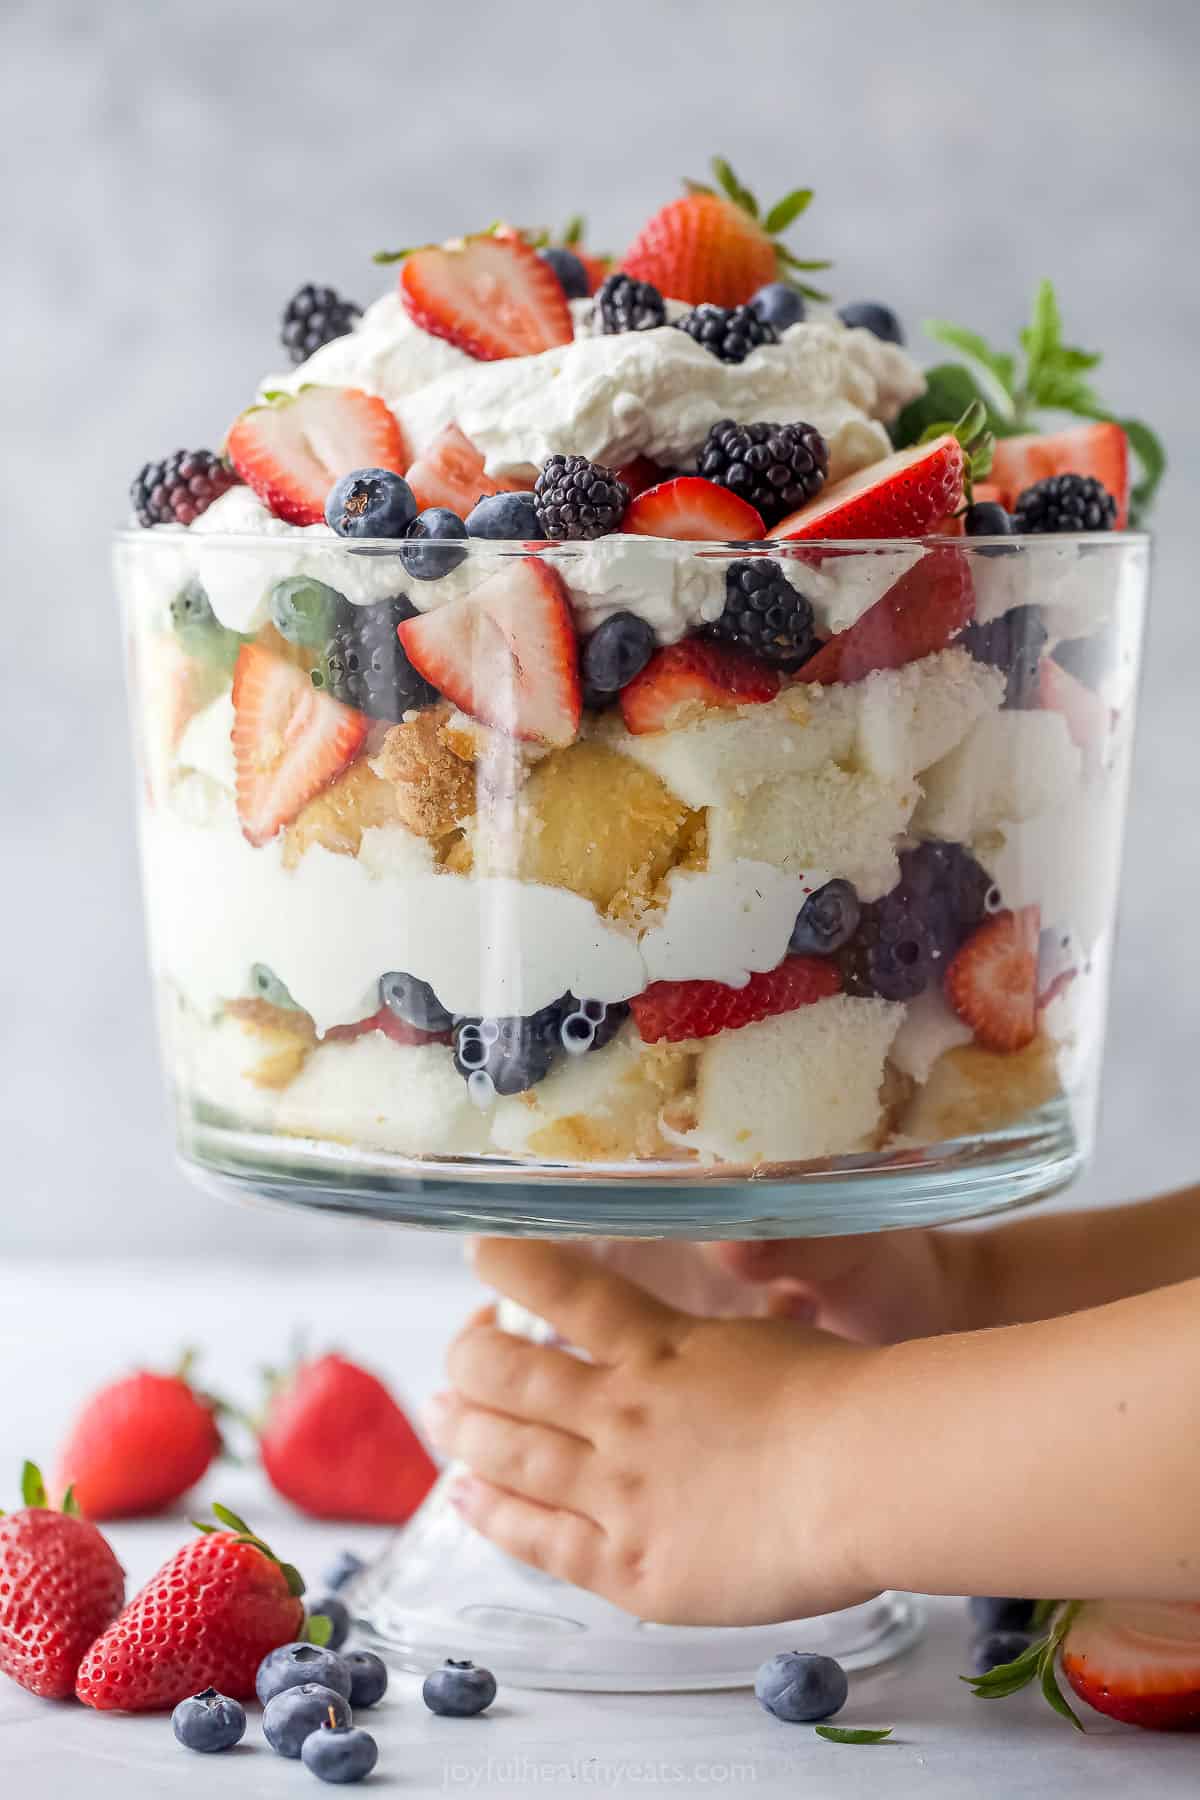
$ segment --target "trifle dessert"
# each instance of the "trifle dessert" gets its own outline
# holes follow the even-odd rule
[[[152,961],[180,1121],[269,1142],[277,1165],[320,1151],[381,1166],[770,1179],[843,1166],[892,1168],[1056,1116],[1086,1138],[1099,1052],[1132,724],[1146,540],[1129,529],[1129,433],[1108,418],[1030,433],[1039,371],[1075,357],[1052,316],[1006,418],[996,388],[957,364],[925,376],[883,305],[828,306],[796,284],[797,260],[775,240],[808,199],[798,190],[760,222],[722,164],[725,191],[697,190],[660,210],[618,264],[507,226],[401,254],[397,285],[362,312],[327,288],[303,287],[284,315],[285,372],[268,375],[217,453],[182,453],[140,471],[116,561],[130,629]]]

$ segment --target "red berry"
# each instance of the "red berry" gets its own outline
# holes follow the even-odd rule
[[[974,616],[975,602],[969,559],[954,548],[931,548],[890,589],[849,628],[832,638],[796,673],[795,679],[802,683],[853,683],[878,670],[897,669],[945,648]]]
[[[0,1670],[30,1692],[48,1699],[66,1699],[74,1692],[77,1670],[86,1652],[120,1611],[124,1595],[124,1571],[96,1526],[77,1516],[51,1510],[42,1502],[0,1518]],[[41,1489],[41,1477],[27,1464],[25,1493]]]
[[[620,527],[626,533],[688,541],[746,542],[763,538],[766,526],[755,508],[725,488],[700,476],[686,476],[664,481],[639,493],[630,503]]]
[[[415,251],[405,259],[399,277],[401,299],[407,312],[421,328],[450,342],[479,360],[494,360],[538,353],[573,341],[573,323],[563,288],[553,270],[515,234],[497,232]]]
[[[732,987],[713,981],[657,981],[629,1003],[644,1042],[677,1041],[711,1036],[722,1030],[736,1029],[826,998],[841,991],[841,979],[836,963],[826,958],[789,956],[773,971],[752,974],[744,987]]]
[[[1040,922],[1038,907],[1029,907],[1016,912],[1001,912],[980,924],[955,955],[945,974],[945,991],[951,1006],[985,1048],[1001,1052],[1020,1051],[1036,1036],[1037,981]]]
[[[651,283],[662,295],[695,305],[704,302],[731,307],[747,302],[758,288],[776,278],[778,263],[777,246],[761,224],[746,209],[718,194],[690,193],[665,205],[644,225],[622,259],[621,268],[636,280]]]
[[[687,723],[698,710],[715,707],[730,708],[769,701],[778,694],[782,682],[779,673],[738,648],[700,637],[682,640],[657,652],[642,671],[620,693],[620,706],[627,729],[635,736],[670,729]]]
[[[55,1484],[60,1492],[72,1486],[82,1514],[93,1520],[140,1516],[161,1512],[195,1485],[222,1448],[212,1403],[196,1393],[184,1377],[142,1371],[102,1388],[86,1402],[59,1456]]]
[[[331,1353],[301,1365],[272,1396],[259,1442],[263,1465],[274,1488],[304,1512],[319,1518],[401,1524],[415,1511],[436,1478],[436,1468],[400,1406],[378,1378],[343,1357]]]
[[[1195,1729],[1200,1723],[1200,1609],[1194,1603],[1090,1601],[1082,1605],[1067,1629],[1061,1652],[1063,1673],[1075,1692],[1096,1711],[1129,1724],[1157,1730]]]
[[[824,489],[820,496],[772,528],[772,538],[823,538],[848,540],[922,536],[937,530],[945,517],[963,504],[964,451],[954,436],[947,434],[929,443],[902,450]]]
[[[275,515],[298,526],[322,522],[329,491],[342,476],[357,469],[382,468],[403,475],[409,463],[409,451],[398,421],[381,399],[357,389],[313,386],[307,386],[295,394],[282,394],[241,414],[229,431],[225,451],[238,473]]]
[[[1117,528],[1127,524],[1129,489],[1128,439],[1123,428],[1114,422],[1097,422],[1050,434],[1032,434],[1000,439],[996,443],[987,485],[993,496],[1011,511],[1021,491],[1048,476],[1071,473],[1094,477],[1116,498],[1118,507]],[[976,497],[984,497],[977,485]]]
[[[352,761],[364,744],[369,724],[366,717],[316,690],[303,669],[276,656],[260,644],[243,645],[234,672],[232,695],[235,719],[232,736],[237,776],[238,813],[246,839],[258,847],[268,842]]]
[[[530,491],[532,483],[497,480],[484,472],[484,458],[455,423],[443,428],[420,453],[408,470],[406,476],[419,508],[446,507],[464,519],[481,498],[506,491]]]

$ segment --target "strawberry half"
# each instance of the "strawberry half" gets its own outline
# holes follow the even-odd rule
[[[264,646],[254,643],[243,646],[234,671],[232,695],[234,711],[232,738],[236,768],[238,813],[246,840],[257,847],[267,843],[355,758],[366,738],[370,720],[315,689],[306,670],[272,655]]]
[[[826,488],[818,499],[789,516],[772,530],[772,538],[828,538],[854,540],[921,536],[935,531],[943,519],[963,505],[965,460],[962,447],[953,435],[947,434],[928,443],[900,451]]]
[[[779,692],[782,677],[747,653],[714,640],[696,637],[682,640],[655,653],[644,669],[620,693],[620,706],[627,729],[635,736],[667,730],[689,721],[699,708],[729,708],[769,701]]]
[[[1120,425],[1113,422],[1097,422],[1046,435],[1033,434],[997,439],[987,486],[996,490],[994,497],[1011,510],[1023,489],[1049,476],[1072,473],[1095,477],[1115,497],[1118,507],[1117,528],[1125,527],[1128,517],[1129,482],[1129,456],[1127,435]],[[976,487],[976,498],[982,497],[982,489]]]
[[[464,519],[480,498],[506,491],[529,491],[530,483],[498,480],[485,473],[483,456],[455,423],[451,423],[436,435],[412,463],[406,476],[419,508],[447,507]]]
[[[1172,1730],[1200,1726],[1200,1608],[1188,1603],[1095,1601],[1081,1604],[1069,1624],[1061,1649],[1063,1673],[1078,1696],[1100,1713],[1147,1729]]]
[[[565,294],[553,270],[517,235],[486,234],[414,251],[405,260],[398,279],[402,304],[416,324],[480,360],[496,360],[538,353],[572,341],[575,331]]]
[[[744,987],[733,987],[713,981],[657,981],[629,1003],[644,1042],[677,1042],[711,1036],[722,1030],[736,1029],[832,996],[841,991],[841,977],[834,959],[790,955],[775,970],[752,974]]]
[[[636,498],[651,488],[661,483],[664,473],[661,467],[643,455],[638,455],[631,461],[621,466],[614,471],[616,475],[624,484],[632,497]],[[622,529],[629,529],[623,522]]]
[[[1036,1035],[1036,1021],[1040,919],[1037,906],[997,914],[980,924],[952,959],[945,976],[945,994],[955,1012],[971,1028],[977,1041],[987,1049],[1009,1053],[1026,1047]]]
[[[1115,714],[1100,695],[1080,681],[1050,656],[1044,656],[1039,665],[1039,688],[1041,707],[1058,712],[1063,718],[1072,741],[1081,751],[1089,768],[1097,768],[1102,764],[1107,743],[1115,722]]]
[[[877,670],[898,669],[946,647],[975,614],[974,594],[969,559],[950,548],[930,550],[848,629],[829,640],[794,676],[801,683],[852,683]]]
[[[295,394],[278,394],[241,414],[229,431],[224,451],[245,482],[277,517],[298,525],[322,523],[327,494],[341,476],[355,469],[384,468],[403,475],[409,464],[409,450],[397,420],[382,400],[357,389],[308,385]]]
[[[399,638],[413,666],[460,710],[514,738],[559,747],[572,743],[578,734],[582,706],[577,637],[564,584],[556,572],[535,556],[506,562],[466,598],[436,608],[399,625]]]
[[[753,506],[723,487],[700,476],[685,476],[662,482],[641,492],[629,504],[621,524],[622,532],[687,541],[746,542],[764,537],[765,522]]]

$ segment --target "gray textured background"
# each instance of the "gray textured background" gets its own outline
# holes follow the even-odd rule
[[[1187,541],[1197,489],[1197,104],[1200,16],[1192,0],[928,4],[608,0],[598,6],[330,5],[327,0],[108,0],[104,6],[8,2],[0,8],[5,376],[0,418],[5,602],[2,829],[0,1129],[7,1147],[0,1248],[87,1252],[173,1248],[408,1256],[411,1238],[215,1207],[175,1174],[160,1107],[141,940],[119,652],[104,542],[137,465],[182,444],[217,444],[262,370],[278,365],[276,315],[300,280],[330,280],[364,300],[388,279],[367,260],[379,244],[422,241],[506,215],[530,224],[588,210],[594,243],[619,248],[647,213],[719,148],[761,190],[812,182],[819,194],[799,241],[836,259],[839,294],[889,299],[913,325],[931,312],[1011,335],[1038,275],[1057,278],[1075,340],[1105,349],[1108,404],[1150,418],[1169,441],[1173,465],[1158,517],[1157,600],[1137,771],[1101,1153],[1084,1192],[1103,1199],[1196,1175],[1200,857],[1195,690],[1200,682],[1200,608]]]

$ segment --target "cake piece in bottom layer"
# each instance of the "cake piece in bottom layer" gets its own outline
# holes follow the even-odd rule
[[[699,1045],[694,1140],[696,1147],[736,1164],[801,1162],[831,1155],[852,1154],[871,1148],[881,1120],[881,1086],[887,1052],[904,1015],[903,1006],[881,1000],[838,995],[741,1029],[725,1031]]]
[[[689,1053],[671,1045],[645,1046],[633,1025],[626,1025],[618,1036],[601,1050],[561,1060],[549,1076],[527,1092],[499,1100],[492,1115],[492,1142],[498,1149],[551,1162],[620,1161],[629,1158],[679,1156],[658,1129],[661,1109],[685,1087],[693,1059]]]
[[[898,1133],[907,1142],[930,1143],[997,1130],[1014,1123],[1048,1101],[1061,1091],[1054,1043],[1041,1034],[1022,1051],[1005,1054],[989,1051],[973,1043],[947,1050],[932,1067],[927,1083],[918,1089],[909,1108],[898,1121]]]
[[[466,1086],[454,1067],[451,1051],[442,1045],[403,1046],[376,1031],[351,1041],[325,1044],[311,1054],[304,1070],[283,1094],[275,1120],[276,1130],[288,1135],[324,1139],[368,1149],[413,1156],[474,1154],[486,1149],[486,1117],[471,1103]]]

